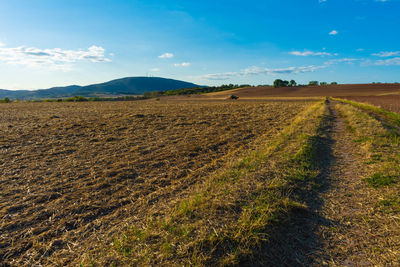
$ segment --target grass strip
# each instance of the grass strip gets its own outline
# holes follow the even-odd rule
[[[378,266],[385,266],[398,265],[399,259],[399,244],[398,239],[399,235],[400,194],[400,136],[398,128],[390,120],[383,116],[377,117],[375,112],[364,108],[365,104],[359,104],[353,101],[338,101],[336,107],[337,109],[348,125],[353,129],[352,133],[355,142],[359,145],[360,153],[365,159],[365,167],[369,174],[364,178],[365,186],[355,190],[363,190],[365,194],[363,198],[358,199],[354,195],[354,201],[360,203],[360,210],[355,212],[354,228],[356,232],[362,233],[362,239],[363,253],[366,257],[371,265]],[[354,235],[351,238],[357,239]]]
[[[382,109],[373,107],[373,106],[346,100],[339,100],[337,107],[341,115],[345,117],[347,123],[347,127],[353,129],[350,131],[355,137],[355,142],[359,143],[361,148],[368,152],[368,160],[366,163],[373,171],[372,175],[363,179],[372,187],[375,188],[391,186],[397,183],[400,179],[400,133],[395,127],[387,127],[384,123],[369,115],[366,111],[372,111],[376,112]],[[392,114],[392,112],[387,112],[387,114]],[[381,111],[378,113],[383,114]],[[400,115],[393,113],[398,116]]]

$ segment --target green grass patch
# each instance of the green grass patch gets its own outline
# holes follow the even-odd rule
[[[350,125],[347,125],[346,128],[349,132],[354,133],[356,132],[354,131],[356,131],[354,127]]]
[[[194,211],[201,205],[205,203],[205,194],[200,193],[198,194],[197,194],[188,199],[184,200],[183,201],[179,203],[176,210],[177,214],[188,217],[190,217],[194,216]]]
[[[365,143],[370,142],[373,140],[371,139],[373,138],[364,136],[356,139],[354,139],[355,144],[356,143]]]
[[[393,195],[379,202],[380,210],[384,212],[385,213],[399,213],[400,211],[400,195]]]
[[[376,188],[384,186],[389,186],[397,182],[397,177],[396,177],[381,173],[376,173],[371,176],[364,179],[371,187]]]

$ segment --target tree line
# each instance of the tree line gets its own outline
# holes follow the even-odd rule
[[[217,86],[205,87],[201,87],[189,88],[172,90],[162,91],[145,92],[143,96],[147,98],[151,98],[163,96],[180,95],[201,94],[207,93],[224,91],[229,90],[246,87],[250,87],[252,85],[244,84],[228,84],[226,85]]]
[[[303,86],[307,86],[307,85],[297,84],[295,80],[290,80],[290,81],[278,79],[276,79],[273,84],[274,87],[286,87]],[[308,83],[308,86],[315,86],[324,85],[328,85],[328,83],[326,82],[311,81]],[[338,84],[336,83],[338,82],[332,82],[329,84],[334,85]]]

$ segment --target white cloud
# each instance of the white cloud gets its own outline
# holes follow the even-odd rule
[[[199,78],[211,80],[225,80],[229,79],[233,77],[253,75],[266,75],[289,74],[296,74],[300,73],[313,72],[319,69],[325,68],[327,66],[314,66],[313,65],[309,66],[293,67],[271,69],[267,68],[251,67],[243,70],[239,72],[232,72],[212,74],[209,74],[201,76]]]
[[[337,53],[331,54],[333,53],[324,52],[320,52],[306,51],[302,52],[298,51],[293,51],[288,53],[296,56],[336,56],[338,55]]]
[[[337,35],[339,32],[335,30],[333,30],[328,34],[331,35]]]
[[[317,0],[320,2],[318,3],[326,2],[328,0]]]
[[[355,51],[360,52],[361,52],[365,50],[366,49],[360,48]]]
[[[105,49],[101,47],[93,45],[86,50],[64,50],[59,48],[47,49],[40,49],[32,47],[26,47],[22,46],[16,47],[0,47],[0,62],[12,65],[24,65],[30,67],[43,67],[67,70],[71,68],[71,64],[79,61],[100,62],[110,62],[111,60],[105,57]]]
[[[0,47],[4,47],[6,45],[4,43],[0,41]]]
[[[177,67],[188,67],[192,64],[188,62],[183,62],[181,63],[175,63],[174,66]]]
[[[156,72],[160,71],[160,69],[158,68],[152,68],[151,71]]]
[[[400,55],[400,51],[389,52],[385,51],[380,51],[382,52],[376,53],[371,54],[374,56],[383,57],[390,57]]]
[[[165,53],[157,57],[159,58],[163,58],[164,59],[165,58],[170,59],[168,58],[173,58],[174,56],[174,54],[170,53]]]

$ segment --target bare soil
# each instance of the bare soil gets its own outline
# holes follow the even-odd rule
[[[231,94],[235,94],[241,99],[267,98],[268,97],[318,97],[333,96],[337,97],[352,96],[373,96],[385,94],[400,94],[400,84],[344,84],[342,85],[310,86],[286,87],[275,88],[271,86],[261,87],[251,87],[235,89],[227,91],[206,94],[204,95],[210,98],[228,98]]]
[[[107,243],[128,224],[145,219],[149,212],[153,213],[182,197],[189,188],[203,181],[207,174],[220,167],[238,154],[249,149],[260,135],[273,135],[310,103],[303,101],[279,102],[195,102],[136,101],[132,102],[68,103],[17,103],[0,105],[0,259],[4,265],[20,266],[45,265],[68,265],[79,262],[82,254]]]

